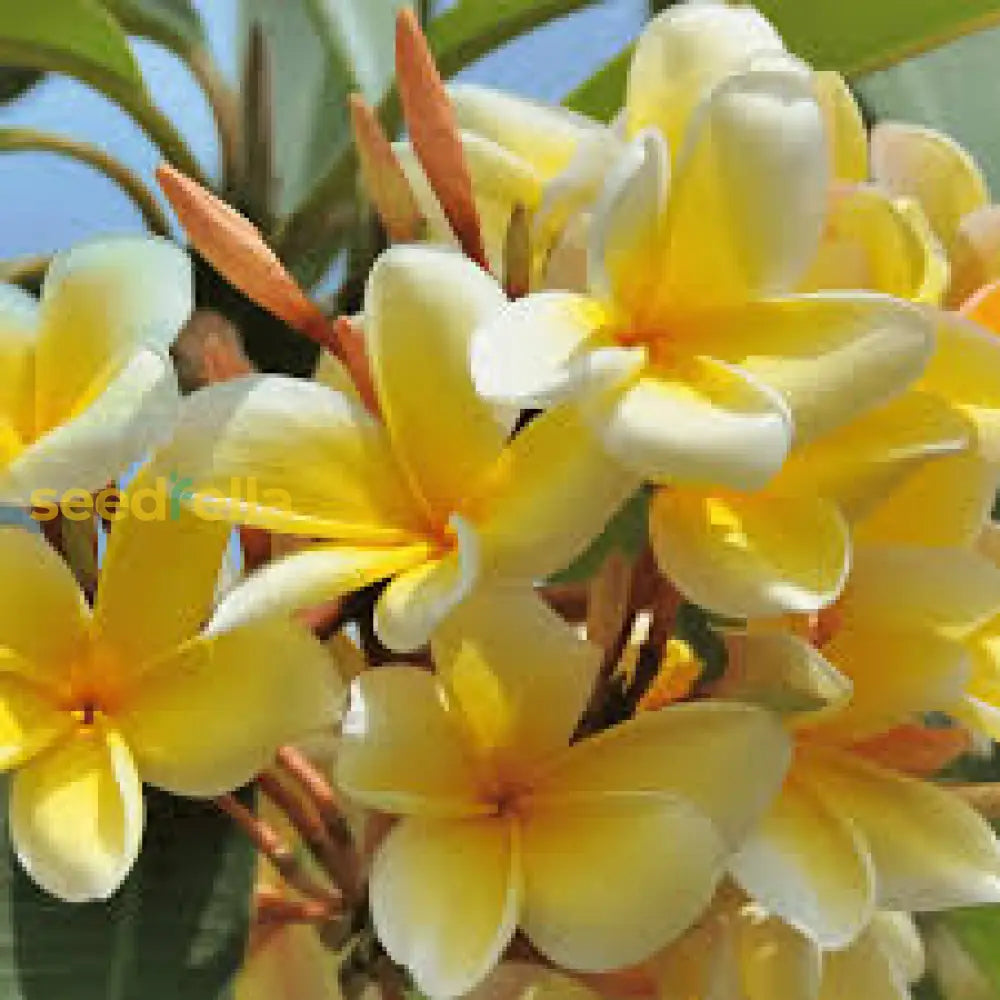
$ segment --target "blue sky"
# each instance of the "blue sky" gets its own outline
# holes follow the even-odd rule
[[[142,224],[133,206],[108,180],[80,165],[57,156],[23,153],[0,155],[0,259],[53,251],[100,233],[141,230]],[[645,0],[606,0],[517,41],[470,68],[461,77],[555,102],[635,37],[646,9]],[[24,125],[70,135],[101,145],[149,180],[159,158],[151,145],[113,104],[71,79],[50,78],[23,99],[0,110],[0,125]],[[165,113],[178,125],[198,157],[206,164],[214,164],[216,156],[213,124],[203,96],[176,59],[152,45],[138,40],[134,45],[150,90]],[[237,60],[235,0],[195,0],[208,26],[213,47],[226,74],[235,75]]]

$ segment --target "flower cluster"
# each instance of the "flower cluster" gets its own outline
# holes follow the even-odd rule
[[[63,900],[106,898],[122,884],[141,847],[143,781],[184,796],[217,797],[254,778],[287,742],[325,735],[338,805],[350,814],[336,855],[345,928],[370,927],[378,956],[432,998],[526,988],[732,1000],[906,997],[924,962],[912,913],[1000,901],[1000,842],[966,795],[936,777],[950,762],[1000,736],[1000,544],[990,522],[1000,459],[1000,225],[977,165],[947,137],[896,123],[867,128],[844,80],[803,64],[753,8],[707,3],[676,6],[649,23],[633,54],[625,104],[612,126],[469,85],[445,92],[411,17],[400,16],[399,81],[411,141],[392,145],[362,102],[353,108],[362,174],[394,244],[373,264],[359,315],[330,322],[304,297],[244,219],[169,169],[161,179],[199,251],[251,297],[325,346],[314,379],[252,373],[213,383],[180,400],[166,352],[192,309],[188,258],[168,243],[124,238],[75,249],[52,264],[39,302],[8,288],[0,299],[3,499],[24,506],[37,491],[97,490],[145,457],[138,479],[168,475],[185,486],[176,518],[113,520],[96,580],[85,580],[67,538],[10,527],[1,533],[0,722],[15,850],[31,877]],[[219,583],[232,525],[198,516],[214,504],[240,526],[248,555],[242,577]],[[631,556],[613,547],[615,515],[624,508],[649,516]],[[226,494],[251,479],[253,496]]]

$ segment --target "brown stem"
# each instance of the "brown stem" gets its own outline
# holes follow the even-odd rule
[[[254,902],[254,921],[261,924],[287,924],[300,923],[319,924],[342,915],[340,910],[318,900],[301,900],[291,899],[272,889],[261,888],[256,891]]]
[[[291,746],[284,746],[278,749],[277,761],[286,773],[297,782],[311,799],[329,831],[339,840],[344,843],[350,843],[350,833],[344,820],[342,804],[332,786],[316,766],[299,750]]]
[[[224,795],[215,800],[216,806],[230,818],[250,840],[258,851],[263,854],[289,886],[309,898],[324,904],[332,910],[340,905],[340,897],[335,893],[312,877],[302,864],[294,852],[271,826],[256,816],[232,795]]]
[[[258,778],[258,785],[261,791],[286,815],[309,850],[340,890],[347,904],[353,903],[358,895],[358,867],[353,851],[337,844],[332,838],[316,805],[309,799],[283,782],[279,776],[271,772],[263,772]]]

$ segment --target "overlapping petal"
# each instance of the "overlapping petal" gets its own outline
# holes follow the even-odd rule
[[[846,581],[850,557],[850,541],[844,517],[833,504],[805,493],[801,496],[774,494],[767,490],[753,495],[679,487],[659,490],[650,509],[650,538],[659,568],[689,600],[720,614],[732,617],[752,617],[779,614],[785,611],[812,612],[834,601]]]
[[[394,451],[409,475],[415,493],[423,499],[431,512],[446,515],[453,511],[499,454],[506,436],[489,406],[478,397],[469,374],[470,339],[474,329],[497,314],[507,301],[500,286],[480,268],[458,253],[432,247],[409,246],[392,248],[378,259],[369,277],[365,302],[365,338],[382,414]]]
[[[875,901],[875,875],[867,847],[852,824],[816,798],[811,789],[794,780],[788,783],[761,824],[729,864],[735,878],[754,900],[826,948],[842,948],[854,939],[869,920]]]
[[[423,514],[394,459],[384,429],[352,400],[316,383],[277,376],[260,376],[221,383],[195,393],[186,402],[172,443],[161,457],[160,465],[193,482],[192,489],[200,509],[260,527],[311,536],[381,543],[411,539],[424,530]]]
[[[534,799],[523,823],[524,908],[522,927],[535,946],[553,961],[576,970],[600,971],[632,964],[647,958],[658,948],[684,931],[707,907],[721,873],[726,847],[713,825],[691,803],[667,794],[586,795],[574,801]]]
[[[440,820],[408,817],[394,829],[380,847],[373,863],[370,888],[373,919],[380,938],[391,958],[410,969],[419,988],[433,998],[449,998],[464,995],[490,972],[514,934],[521,903],[521,878],[515,827],[499,819]]]
[[[35,374],[37,432],[45,432],[77,415],[97,397],[134,352],[144,347],[163,352],[171,345],[193,308],[193,276],[190,258],[172,242],[148,237],[121,237],[88,243],[58,256],[49,267],[42,290]]]
[[[489,811],[480,803],[476,763],[461,729],[461,719],[444,698],[442,688],[432,675],[412,668],[388,666],[362,674],[352,684],[350,705],[343,724],[343,734],[337,761],[337,784],[359,802],[381,811],[438,816],[473,816]]]
[[[825,750],[809,762],[814,788],[829,809],[850,818],[859,828],[870,851],[877,875],[878,906],[912,912],[1000,902],[1000,846],[988,823],[960,798],[930,783],[909,778],[868,763],[853,755]]]
[[[133,760],[119,734],[101,724],[86,727],[15,772],[10,789],[10,818],[12,845],[23,868],[40,887],[65,901],[82,902],[107,899],[117,891],[138,856],[144,823],[144,807],[140,779]]]
[[[738,366],[784,396],[794,419],[797,443],[833,430],[898,395],[920,376],[933,348],[933,323],[926,314],[913,305],[883,295],[859,292],[827,292],[754,302],[731,312],[723,311],[698,319],[703,349]]]
[[[31,440],[35,430],[34,384],[35,375],[35,352],[40,326],[38,302],[25,291],[14,285],[0,285],[0,414],[21,441]]]
[[[482,750],[494,756],[502,767],[518,762],[526,771],[553,754],[566,749],[590,695],[601,655],[595,645],[579,637],[573,628],[546,605],[528,586],[500,586],[482,587],[472,594],[436,633],[432,645],[436,668],[464,715],[471,734]]]
[[[787,292],[794,287],[817,248],[823,224],[828,180],[828,167],[822,116],[813,94],[809,74],[804,70],[755,72],[731,77],[719,86],[691,126],[685,146],[678,152],[666,223],[667,267],[660,293],[673,304],[703,309],[705,303],[742,302],[757,296]]]
[[[199,797],[219,795],[245,783],[270,762],[277,747],[334,722],[340,705],[341,689],[327,653],[307,630],[283,619],[273,619],[214,636],[198,636],[145,671],[140,685],[115,716],[144,780],[177,794]]]
[[[713,824],[728,843],[735,847],[765,812],[783,780],[789,760],[789,740],[776,716],[767,711],[733,703],[682,704],[643,714],[573,746],[542,775],[537,791],[555,795],[575,793],[658,792],[692,802]],[[710,776],[727,775],[723,783]]]

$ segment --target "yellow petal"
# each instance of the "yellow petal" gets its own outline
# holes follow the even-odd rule
[[[18,673],[0,673],[0,770],[8,770],[19,766],[61,738],[67,736],[74,726],[72,714],[60,710],[59,704],[50,692],[25,678],[30,666],[22,662],[15,666],[22,668]],[[5,671],[11,668],[10,654],[5,650],[3,665]]]
[[[602,448],[571,406],[562,406],[533,419],[510,443],[492,472],[480,498],[469,505],[468,516],[479,534],[484,578],[538,581],[564,568],[586,548],[630,495],[640,486],[640,479],[607,458]]]
[[[589,233],[588,274],[591,289],[602,300],[614,302],[632,316],[641,316],[652,298],[656,296],[663,266],[663,218],[666,202],[669,171],[669,157],[661,135],[651,129],[643,132],[628,146],[609,175],[600,198],[594,207]]]
[[[936,480],[936,465],[966,450],[973,436],[969,421],[954,407],[927,393],[909,392],[828,433],[795,448],[771,485],[771,490],[789,495],[817,494],[836,503],[855,525],[871,514],[898,488],[919,477],[925,483],[924,472]]]
[[[95,629],[101,642],[109,644],[122,663],[139,668],[157,656],[171,651],[198,631],[211,614],[225,549],[231,534],[230,525],[200,519],[179,503],[184,485],[158,476],[155,466],[147,466],[129,482],[128,493],[134,500],[140,490],[176,491],[164,519],[148,520],[131,504],[122,506],[124,516],[114,521],[104,555],[94,615]],[[171,566],[184,568],[170,572]]]
[[[585,295],[555,291],[532,294],[512,303],[491,321],[487,321],[476,330],[471,347],[471,368],[477,391],[495,403],[514,404],[524,408],[546,406],[568,395],[575,387],[573,362],[581,357],[588,348],[599,343],[598,333],[608,320],[608,314],[597,300]]]
[[[138,857],[143,828],[144,812],[141,783],[128,748],[117,733],[99,724],[80,729],[69,739],[32,760],[14,775],[10,796],[11,838],[20,863],[32,879],[48,892],[69,903],[108,899],[119,888]]]
[[[468,816],[485,811],[478,801],[477,770],[461,729],[461,716],[446,702],[443,690],[432,674],[412,668],[387,666],[360,675],[352,684],[350,706],[344,721],[342,739],[337,760],[337,783],[348,795],[371,808],[386,812]]]
[[[819,250],[800,286],[805,291],[828,289],[864,289],[880,292],[915,301],[924,294],[928,279],[938,266],[933,247],[927,244],[913,224],[913,215],[898,204],[885,192],[872,185],[857,184],[832,188],[826,224]]]
[[[844,947],[860,932],[870,918],[874,901],[875,886],[872,864],[866,847],[850,823],[825,806],[801,780],[791,779],[768,814],[729,866],[735,878],[756,902],[826,948]]]
[[[594,795],[571,801],[531,801],[522,824],[524,877],[523,931],[543,954],[563,967],[584,971],[604,971],[640,962],[686,930],[707,908],[721,873],[726,848],[710,822],[691,803],[666,795],[652,794]]]
[[[884,626],[875,619],[860,627],[842,627],[823,647],[823,656],[854,685],[851,703],[842,713],[830,717],[829,724],[837,733],[852,732],[856,737],[879,732],[904,723],[923,713],[948,711],[962,699],[971,676],[972,668],[968,654],[960,642],[938,636],[925,629],[902,630]]]
[[[469,375],[470,336],[475,328],[496,315],[507,302],[499,285],[480,268],[457,253],[426,246],[394,247],[379,258],[367,282],[365,337],[382,413],[396,452],[416,490],[436,515],[448,517],[499,453],[506,435],[490,409],[477,395]]]
[[[705,357],[686,359],[666,369],[650,368],[639,380],[619,393],[608,393],[588,407],[587,417],[610,455],[639,475],[658,481],[727,486],[737,489],[753,489],[763,485],[780,468],[788,452],[792,430],[788,411],[778,394],[738,368]]]
[[[716,4],[667,10],[651,21],[640,36],[630,65],[625,124],[630,137],[650,126],[660,129],[672,150],[679,150],[694,112],[711,91],[731,75],[749,69],[755,56],[783,52],[782,42],[775,30],[761,15],[751,8],[730,8]]]
[[[665,301],[702,309],[706,303],[732,303],[763,295],[787,292],[796,285],[818,246],[825,213],[828,173],[822,118],[806,71],[791,70],[748,73],[730,78],[713,92],[679,154],[667,218],[667,270],[660,290]]]
[[[859,624],[888,629],[911,628],[924,631],[934,631],[947,636],[964,637],[995,615],[1000,603],[1000,572],[989,560],[975,552],[958,549],[926,549],[917,547],[867,545],[856,549],[852,572],[839,609],[845,624]]]
[[[783,396],[794,418],[797,443],[830,431],[903,392],[921,373],[933,346],[933,323],[923,311],[899,300],[868,292],[825,292],[757,302],[700,319],[699,335],[705,351],[736,365]]]
[[[722,702],[677,705],[644,714],[574,745],[544,773],[537,786],[540,793],[659,792],[690,801],[708,818],[731,845],[736,845],[763,815],[783,781],[789,758],[789,740],[776,716],[762,709]],[[714,778],[721,773],[729,776],[724,785]]]
[[[830,809],[855,822],[869,848],[875,867],[879,907],[912,911],[922,911],[1000,902],[1000,846],[988,823],[960,798],[928,782],[916,780],[872,765],[853,755],[824,751],[809,762],[815,791]]]
[[[402,821],[381,845],[373,863],[370,888],[373,919],[378,936],[391,958],[409,969],[419,989],[434,1000],[461,996],[479,983],[495,967],[515,931],[521,900],[521,882],[514,829],[503,820],[435,820],[411,818]]]
[[[713,687],[713,694],[731,700],[761,705],[780,713],[798,726],[814,724],[820,719],[839,710],[851,698],[852,683],[809,643],[790,633],[765,631],[758,633],[752,632],[732,637],[728,643],[729,655],[725,676]]]
[[[694,603],[728,617],[749,617],[779,614],[786,611],[812,612],[834,601],[844,584],[849,567],[850,541],[844,518],[833,504],[806,494],[787,496],[766,491],[754,494],[700,491],[681,487],[658,490],[650,510],[650,538],[660,570]]]
[[[955,308],[965,302],[980,289],[996,280],[1000,275],[1000,207],[990,204],[972,211],[961,218],[951,251],[951,284],[948,290],[948,304]]]
[[[464,714],[477,744],[505,767],[517,762],[526,768],[567,747],[589,697],[602,654],[595,645],[583,639],[527,585],[483,587],[474,592],[436,633],[432,645],[436,669]]]
[[[941,397],[962,409],[974,423],[979,435],[979,448],[988,460],[995,462],[1000,458],[1000,340],[992,328],[989,313],[982,314],[977,309],[990,306],[984,304],[968,313],[969,318],[950,313],[937,313],[936,347],[919,385],[922,390]]]
[[[34,491],[48,490],[60,495],[72,489],[99,490],[165,441],[170,435],[179,404],[176,375],[167,356],[143,349],[128,357],[121,366],[110,370],[96,395],[77,413],[68,414],[67,421],[46,433],[19,454],[0,477],[0,494],[7,500],[30,505]]]
[[[820,949],[806,936],[796,931],[780,918],[755,916],[753,920],[746,917],[742,920],[739,941],[739,956],[742,985],[746,1000],[815,1000],[819,989],[823,958]]]
[[[337,599],[378,581],[425,564],[431,554],[426,543],[378,548],[352,548],[344,546],[322,546],[293,553],[267,564],[233,588],[221,601],[210,623],[210,631],[220,633],[264,617],[286,614]]]
[[[308,1000],[315,997],[327,997],[336,1000],[341,996],[338,971],[339,957],[325,947],[315,925],[290,923],[273,927],[265,926],[257,939],[251,938],[242,966],[236,974],[232,989],[233,1000]]]
[[[73,416],[107,385],[108,373],[116,370],[141,346],[164,352],[173,342],[194,306],[192,269],[189,257],[172,242],[150,237],[120,237],[87,243],[58,256],[49,267],[42,292],[39,336],[36,359],[36,414],[38,431],[49,430]]]
[[[380,596],[375,608],[374,624],[377,636],[389,649],[402,652],[418,649],[428,642],[434,630],[469,593],[479,575],[481,562],[478,539],[473,528],[457,515],[451,522],[456,528],[458,537],[456,549],[441,559],[431,560],[397,575]]]
[[[557,106],[550,106],[512,94],[477,85],[464,83],[449,85],[448,90],[455,112],[456,120],[460,128],[492,140],[532,165],[546,180],[554,177],[568,167],[581,140],[601,127],[589,120]]]
[[[252,624],[217,636],[200,637],[160,661],[142,677],[140,685],[115,718],[135,756],[143,779],[176,794],[205,797],[223,794],[247,782],[273,758],[278,746],[335,721],[342,696],[326,650],[304,628],[280,619]]]
[[[160,458],[161,466],[193,480],[197,508],[221,517],[268,529],[318,537],[384,542],[410,538],[424,530],[421,510],[398,469],[381,426],[350,399],[314,382],[276,376],[260,376],[220,383],[194,393],[186,401],[174,440]]]
[[[858,183],[868,180],[868,136],[860,108],[843,76],[833,71],[816,71],[813,78],[817,97],[824,116],[831,158],[831,174],[836,180]]]
[[[855,524],[854,536],[857,543],[912,545],[935,547],[964,547],[972,545],[989,519],[997,489],[997,467],[975,451],[940,457],[916,470],[862,519]]]
[[[872,172],[875,180],[895,196],[912,198],[920,204],[938,236],[947,248],[952,247],[962,216],[989,203],[989,194],[985,179],[969,153],[953,140],[938,132],[919,126],[893,122],[881,122],[873,129],[871,137]]]
[[[34,397],[35,353],[39,332],[39,310],[37,301],[25,291],[14,285],[0,285],[0,415],[8,421],[21,440],[30,440],[35,431]]]
[[[862,996],[869,1000],[911,1000],[909,984],[894,968],[880,947],[874,929],[870,927],[849,948],[824,955],[822,985],[818,1000],[850,1000]]]
[[[18,528],[0,527],[0,564],[4,566],[0,587],[0,647],[15,653],[32,681],[57,688],[68,679],[72,665],[86,653],[90,614],[84,597],[72,573],[40,535]]]
[[[926,964],[922,940],[919,929],[910,914],[894,911],[884,910],[875,914],[868,930],[898,976],[906,983],[915,983],[924,975]]]

